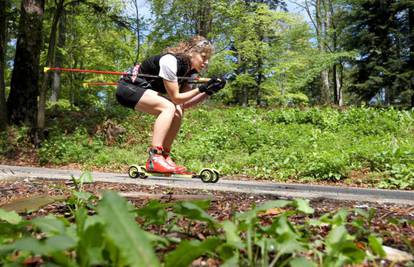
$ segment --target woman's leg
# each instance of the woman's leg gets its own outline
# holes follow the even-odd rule
[[[146,167],[147,171],[163,173],[175,173],[182,172],[182,168],[170,165],[164,156],[164,150],[163,145],[172,127],[175,115],[176,109],[175,105],[170,101],[164,97],[161,96],[156,92],[152,90],[146,90],[135,107],[136,110],[148,113],[157,116],[154,124],[152,141],[152,145],[149,149],[149,157],[146,163]]]
[[[175,111],[174,117],[170,128],[163,143],[163,147],[168,150],[170,150],[173,143],[179,131],[181,126],[181,122],[183,118],[184,111],[182,109],[180,105],[176,105],[175,108],[176,108]]]
[[[187,169],[182,166],[178,166],[174,163],[169,155],[169,153],[172,144],[180,128],[183,112],[180,106],[174,104],[169,100],[152,90],[146,90],[145,92],[135,107],[136,110],[145,112],[157,116],[154,126],[152,141],[152,148],[149,149],[150,155],[146,165],[147,170],[158,172],[166,172],[181,173]]]
[[[157,116],[157,118],[154,124],[152,140],[152,147],[163,146],[166,139],[171,139],[170,129],[177,128],[172,124],[176,123],[176,106],[170,101],[164,97],[161,96],[156,92],[152,90],[146,90],[145,92],[135,107],[136,110],[148,113]]]
[[[168,163],[170,165],[176,168],[177,173],[182,173],[186,171],[186,168],[183,166],[179,166],[175,164],[170,155],[171,148],[174,141],[180,129],[181,123],[183,116],[183,110],[180,105],[176,105],[176,110],[172,125],[171,126],[165,139],[163,145],[164,151],[163,153],[164,157]]]

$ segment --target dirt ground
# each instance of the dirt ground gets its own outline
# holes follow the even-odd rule
[[[258,195],[229,192],[222,192],[201,190],[170,188],[159,186],[147,186],[128,184],[96,182],[92,184],[84,184],[84,190],[100,195],[104,190],[113,190],[129,196],[130,201],[138,207],[145,205],[150,199],[159,199],[164,202],[192,199],[211,199],[211,204],[208,213],[219,220],[226,220],[236,213],[247,210],[266,201],[278,199],[275,195]],[[64,215],[68,211],[63,199],[71,194],[74,187],[71,181],[59,180],[33,179],[0,180],[0,207],[8,209],[13,208],[17,209],[29,218],[49,214],[57,214]],[[351,209],[356,208],[365,209],[374,208],[376,213],[370,225],[370,230],[383,238],[385,245],[412,253],[414,245],[414,225],[408,221],[414,221],[414,207],[401,205],[368,203],[360,201],[339,201],[322,198],[311,200],[310,204],[315,210],[314,217],[318,217],[322,214],[337,211],[341,209]],[[24,208],[20,202],[26,199],[31,199],[31,205],[39,199],[44,200],[45,197],[54,198],[56,202],[44,203],[40,201],[38,206],[29,206],[30,212],[23,212]],[[194,236],[209,234],[203,232],[200,225],[193,225]],[[297,223],[304,219],[299,216],[292,219]],[[349,219],[352,220],[352,212]]]

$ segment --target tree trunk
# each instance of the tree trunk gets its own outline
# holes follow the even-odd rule
[[[342,77],[341,79],[342,72],[341,74],[342,69],[342,65],[340,64],[334,64],[332,69],[332,73],[333,75],[332,80],[334,88],[334,103],[339,106],[341,106],[343,105],[342,94]]]
[[[324,52],[327,50],[325,45],[326,37],[326,29],[327,25],[324,4],[324,0],[316,0],[315,7],[315,18],[317,30],[316,29],[318,43],[318,47],[319,51]],[[330,89],[329,82],[329,70],[322,70],[320,74],[321,79],[320,102],[321,104],[325,104],[329,103],[329,93]]]
[[[261,105],[261,85],[263,81],[263,64],[264,66],[263,59],[263,52],[261,48],[257,49],[256,47],[256,56],[257,60],[256,67],[256,71],[255,71],[258,75],[256,79],[256,92],[255,90],[256,105],[259,106]],[[265,34],[263,30],[264,26],[261,20],[258,20],[258,23],[255,24],[255,30],[258,36],[259,42],[261,43],[265,42]]]
[[[414,108],[414,92],[412,89],[411,102],[411,108]],[[411,85],[412,87],[413,89],[413,85]],[[413,83],[412,81],[411,83]]]
[[[320,74],[322,86],[321,84],[321,94],[320,103],[324,105],[330,103],[330,95],[329,76],[329,71],[327,70],[323,70]]]
[[[52,73],[52,87],[50,101],[55,102],[57,102],[59,99],[61,84],[61,73],[57,71],[56,71]],[[57,47],[63,48],[65,44],[66,40],[66,18],[64,13],[63,13],[59,22],[58,39],[58,43]],[[63,54],[58,50],[56,52],[55,62],[55,66],[58,67],[62,67],[64,58]]]
[[[334,90],[333,89],[334,95],[334,104],[338,105],[338,92],[337,75],[337,66],[335,63],[332,68],[332,78]]]
[[[74,88],[76,87],[75,83],[76,77],[76,73],[70,73],[69,78],[70,76],[70,89],[69,93],[70,97],[70,101],[71,107],[73,107],[75,103],[75,90]],[[74,60],[73,58],[74,62],[72,68],[78,68],[78,60],[76,56],[75,55]]]
[[[259,70],[258,79],[257,77],[256,92],[256,103],[259,107],[261,104],[261,96],[260,87],[262,82],[263,76],[262,72],[260,71]]]
[[[258,73],[258,77],[256,79],[255,97],[257,107],[258,106],[260,106],[261,102],[260,88],[263,78],[262,68],[263,66],[263,60],[260,54],[255,55],[257,56],[256,71]],[[263,38],[264,37],[260,38],[263,39]]]
[[[333,75],[332,80],[334,96],[334,104],[341,106],[343,105],[342,94],[342,89],[341,91],[342,86],[341,79],[340,75],[342,75],[342,65],[341,63],[337,64],[335,62],[332,68],[332,73]],[[329,14],[329,27],[328,31],[332,32],[331,38],[328,38],[333,42],[331,43],[332,47],[332,52],[337,52],[338,48],[337,41],[338,37],[337,36],[337,28],[334,19],[333,20],[334,14],[334,9],[332,0],[328,0]]]
[[[200,35],[207,37],[210,32],[211,32],[212,26],[212,2],[208,0],[199,0],[193,6],[194,9],[191,20],[192,20],[195,28],[194,29],[194,33]]]
[[[14,62],[14,68],[12,73],[10,94],[7,100],[8,115],[12,124],[27,124],[33,127],[36,123],[38,90],[39,74],[39,62],[42,43],[42,25],[44,10],[45,0],[23,0],[21,4],[21,11],[15,57]]]
[[[137,47],[136,56],[134,61],[134,65],[138,64],[139,57],[140,51],[140,24],[139,13],[138,4],[138,0],[134,0],[132,1],[133,3],[135,8],[136,16],[135,20],[136,26],[137,43]]]
[[[45,111],[47,90],[50,84],[50,78],[51,76],[49,72],[45,72],[44,75],[39,97],[38,107],[37,126],[38,141],[41,142],[43,141],[43,132],[45,128]],[[54,66],[55,53],[57,32],[59,20],[63,11],[63,6],[64,0],[60,0],[56,3],[57,5],[56,10],[53,18],[51,30],[50,35],[48,51],[46,62],[46,66]]]
[[[385,106],[389,106],[390,105],[390,101],[391,97],[390,89],[389,87],[385,87],[384,90],[384,104]]]
[[[409,29],[410,39],[409,37],[410,43],[410,53],[409,66],[411,67],[412,75],[410,83],[411,91],[411,107],[414,108],[414,8],[410,7],[408,13],[409,11]]]
[[[343,106],[343,99],[342,90],[343,68],[342,63],[340,63],[340,64],[336,66],[336,80],[334,81],[336,85],[337,105],[339,106]]]
[[[248,105],[249,98],[248,93],[248,89],[245,85],[245,87],[243,87],[243,92],[242,105],[243,107],[247,107]]]
[[[0,13],[3,14],[0,18],[0,130],[4,130],[7,125],[7,114],[5,88],[5,62],[7,47],[7,12],[8,0],[0,0]]]

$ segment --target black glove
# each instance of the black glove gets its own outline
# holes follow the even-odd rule
[[[211,95],[217,92],[223,88],[225,87],[226,81],[224,78],[220,78],[212,77],[207,83],[199,87],[199,91],[201,92],[205,92],[207,95]]]

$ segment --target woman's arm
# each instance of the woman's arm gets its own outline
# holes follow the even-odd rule
[[[183,104],[198,95],[201,94],[198,88],[194,89],[181,93],[179,91],[179,85],[177,81],[169,81],[164,79],[163,81],[169,97],[170,97],[170,99],[174,104],[179,105]]]
[[[184,103],[183,105],[182,103],[182,108],[184,109],[188,109],[195,106],[200,103],[207,99],[208,97],[209,96],[205,93],[200,93]]]
[[[188,109],[195,106],[208,98],[208,95],[205,93],[200,93],[192,98],[181,105],[182,109]],[[186,92],[190,91],[192,90],[192,86],[188,83],[184,83],[182,86],[181,91]]]

